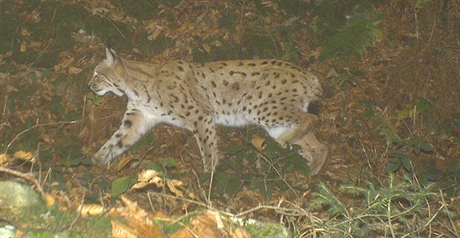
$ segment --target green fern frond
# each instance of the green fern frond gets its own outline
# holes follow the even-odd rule
[[[349,213],[346,207],[334,194],[324,183],[320,183],[318,186],[319,190],[316,194],[317,197],[313,200],[311,201],[310,206],[312,208],[319,206],[327,206],[329,212],[334,215],[341,215],[347,217],[345,218],[350,218]]]
[[[383,16],[382,14],[376,14],[369,19],[365,18],[358,19],[339,29],[337,33],[328,40],[320,57],[320,60],[325,60],[334,57],[346,57],[353,56],[360,59],[367,48],[368,47],[374,45],[382,35],[382,30],[380,23]]]

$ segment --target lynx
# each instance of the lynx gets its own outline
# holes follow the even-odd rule
[[[128,96],[127,110],[124,115],[121,126],[93,157],[95,163],[106,164],[129,148],[146,132],[159,123],[167,123],[190,130],[194,136],[201,154],[205,171],[209,171],[217,166],[218,160],[216,125],[239,126],[254,124],[262,126],[280,145],[286,146],[286,142],[290,144],[299,144],[304,150],[300,153],[310,161],[311,174],[316,174],[321,168],[327,156],[327,149],[315,137],[312,130],[319,121],[316,115],[307,112],[309,104],[319,100],[321,89],[318,79],[315,75],[290,63],[279,60],[244,60],[201,63],[190,63],[182,61],[174,61],[156,64],[129,60],[121,57],[112,49],[106,47],[106,58],[95,67],[93,76],[89,84],[92,91],[101,96],[108,92],[112,92],[118,96]]]

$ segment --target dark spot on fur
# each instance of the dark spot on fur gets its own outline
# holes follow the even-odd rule
[[[182,66],[178,66],[179,71],[184,71],[183,67]]]
[[[254,72],[250,75],[253,76],[260,75],[260,72]]]
[[[236,82],[232,84],[232,88],[237,91],[241,90],[240,89],[240,84],[237,82]]]
[[[120,149],[121,147],[122,149],[123,145],[122,141],[118,141],[117,145]]]
[[[124,126],[130,128],[132,125],[132,121],[128,120],[125,120],[124,122]]]
[[[265,65],[268,64],[268,61],[265,61],[261,62],[261,65]]]

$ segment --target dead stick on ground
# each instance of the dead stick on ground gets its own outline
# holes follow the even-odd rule
[[[35,179],[32,175],[28,173],[24,173],[14,170],[0,167],[0,172],[4,172],[9,173],[14,175],[25,179],[34,183],[37,188],[37,189],[41,195],[44,195],[44,191],[42,186],[40,185],[39,181]]]

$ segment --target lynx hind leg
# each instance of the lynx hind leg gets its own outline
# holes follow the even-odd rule
[[[135,110],[128,110],[125,114],[120,127],[113,135],[100,149],[93,157],[93,162],[102,165],[106,164],[111,161],[111,160],[125,151],[141,138],[143,134],[151,128],[155,123],[155,119],[146,117],[141,113]]]
[[[193,136],[194,134],[203,161],[204,171],[209,172],[213,170],[217,166],[218,162],[217,132],[216,133],[215,123],[212,115],[202,114],[198,114],[195,119],[192,126],[191,125]]]
[[[317,139],[314,133],[309,133],[299,140],[293,142],[293,144],[296,144],[302,147],[300,154],[309,161],[310,171],[310,176],[316,175],[320,171],[324,164],[327,158],[328,152],[327,147],[320,143]]]
[[[278,118],[278,121],[267,121],[264,126],[269,126],[268,133],[275,139],[283,146],[285,146],[286,142],[291,143],[300,139],[305,135],[311,132],[316,125],[317,125],[319,121],[318,117],[312,114],[307,113],[302,110],[298,108],[285,108],[282,112],[278,113],[285,116]],[[264,118],[263,114],[261,118]]]
[[[311,176],[317,174],[325,162],[328,153],[327,148],[318,141],[312,131],[319,121],[317,116],[308,113],[300,109],[295,108],[290,110],[284,110],[283,115],[288,115],[283,117],[283,121],[280,120],[276,125],[264,126],[270,135],[279,143],[283,146],[285,146],[287,142],[291,144],[297,144],[302,147],[301,155],[310,161]]]

